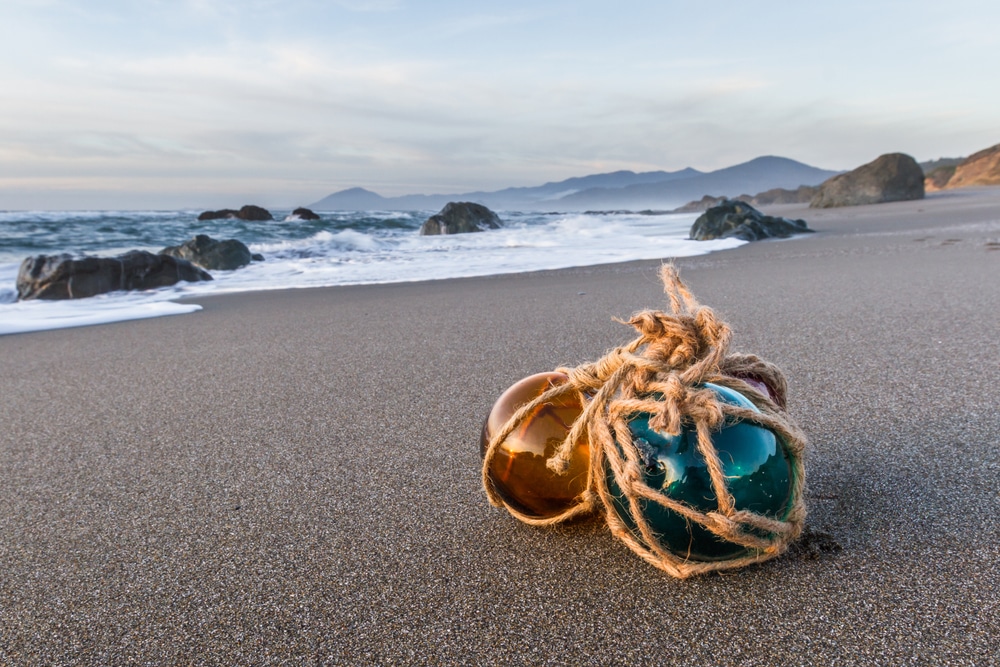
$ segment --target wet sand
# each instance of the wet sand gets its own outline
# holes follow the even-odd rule
[[[202,298],[203,310],[193,315],[0,337],[0,665],[666,664],[996,664],[1000,619],[1000,188],[938,193],[923,201],[819,211],[784,205],[767,211],[805,218],[817,234],[677,261],[683,278],[702,302],[717,309],[736,331],[736,347],[779,363],[790,380],[790,410],[808,434],[808,527],[829,536],[777,560],[735,572],[677,581],[639,560],[598,521],[553,529],[532,529],[489,505],[479,485],[479,428],[497,394],[526,374],[595,359],[633,334],[610,318],[665,305],[654,261],[525,274],[395,285],[299,290]]]

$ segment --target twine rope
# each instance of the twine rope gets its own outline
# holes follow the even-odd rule
[[[709,308],[701,305],[681,280],[674,266],[665,264],[660,271],[671,312],[644,310],[627,321],[640,335],[627,344],[611,350],[597,361],[572,368],[557,368],[569,381],[552,387],[517,410],[491,438],[483,459],[482,480],[489,501],[527,524],[542,526],[558,524],[602,509],[610,530],[641,558],[679,579],[707,572],[741,567],[778,556],[800,535],[805,520],[803,455],[807,441],[782,404],[788,386],[780,368],[751,354],[729,353],[733,331]],[[590,442],[586,488],[571,507],[556,516],[541,518],[524,513],[506,503],[493,484],[488,470],[502,442],[539,406],[573,394],[585,408],[546,464],[553,473],[565,474],[576,443]],[[789,510],[782,520],[737,508],[727,484],[722,462],[710,436],[724,425],[745,421],[771,430],[784,445],[790,461],[792,479]],[[706,512],[666,495],[643,482],[643,455],[634,444],[627,422],[638,413],[649,413],[651,428],[675,437],[686,425],[696,430],[698,451],[704,459],[718,507]],[[644,515],[642,503],[656,503],[697,524],[722,539],[752,549],[747,555],[709,563],[680,556],[665,549]],[[639,536],[625,524],[615,509],[604,470],[608,469],[627,502]],[[746,396],[761,412],[723,402],[705,383],[728,387]],[[762,395],[740,377],[758,377],[775,390],[781,405]]]

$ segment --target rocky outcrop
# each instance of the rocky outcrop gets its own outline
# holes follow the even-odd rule
[[[269,221],[274,219],[271,213],[267,210],[261,207],[253,205],[244,205],[238,212],[237,217],[242,220],[249,221]]]
[[[308,208],[300,207],[293,210],[290,217],[294,219],[296,218],[302,220],[311,221],[316,220],[320,220],[320,216]]]
[[[734,200],[726,200],[722,204],[710,208],[697,219],[692,226],[689,236],[694,240],[707,240],[723,238],[736,238],[747,241],[754,241],[769,238],[786,238],[792,235],[811,232],[805,221],[764,215],[747,203]]]
[[[221,209],[221,210],[201,212],[196,220],[203,221],[214,220],[218,219],[237,218],[239,212],[234,209]]]
[[[794,190],[777,188],[765,191],[753,196],[743,194],[732,198],[723,196],[717,197],[706,195],[700,200],[690,202],[674,210],[673,212],[680,213],[704,211],[728,201],[740,201],[748,203],[754,206],[763,206],[779,204],[806,203],[810,201],[818,191],[818,187],[804,185]]]
[[[965,160],[965,157],[944,157],[925,161],[919,163],[926,176],[936,169],[942,167],[952,167],[956,166]]]
[[[784,204],[805,203],[810,202],[814,196],[818,193],[819,187],[804,185],[798,188],[793,190],[781,188],[776,188],[759,193],[752,198],[749,203],[755,206],[763,206]]]
[[[231,209],[225,209],[214,211],[206,211],[200,214],[197,219],[200,221],[233,218],[249,221],[266,221],[274,219],[271,213],[265,209],[261,207],[253,205],[244,205],[241,209],[237,210]]]
[[[883,203],[887,202],[922,199],[925,195],[923,170],[911,156],[899,153],[881,155],[875,160],[852,171],[832,177],[819,186],[819,191],[810,202],[811,208],[825,208]]]
[[[21,264],[16,281],[18,300],[43,299],[78,299],[118,290],[137,290],[157,288],[172,285],[180,281],[194,282],[213,279],[206,271],[183,259],[135,250],[113,258],[89,257],[75,258],[67,254],[46,256],[42,255],[26,258]]]
[[[949,189],[954,188],[973,186],[985,186],[1000,185],[1000,144],[999,144],[973,154],[956,166],[953,174],[947,182],[945,187]]]
[[[689,213],[705,211],[713,207],[730,200],[730,199],[724,196],[716,197],[709,195],[704,195],[701,200],[692,201],[678,208],[674,209],[674,213]],[[735,201],[744,201],[745,194],[733,199]]]
[[[449,202],[441,211],[424,222],[420,230],[420,235],[432,235],[477,232],[489,229],[497,229],[502,227],[502,223],[498,215],[486,207],[479,204],[467,202]]]
[[[946,188],[951,178],[954,174],[956,170],[956,165],[938,167],[926,173],[924,182],[925,192],[931,192],[940,190]]]
[[[237,239],[216,240],[204,234],[200,234],[178,246],[164,248],[159,254],[186,260],[207,270],[234,270],[249,264],[254,258],[247,246]]]

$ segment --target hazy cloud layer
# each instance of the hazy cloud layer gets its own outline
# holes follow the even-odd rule
[[[920,159],[963,154],[1000,142],[996,113],[1000,92],[992,83],[1000,9],[994,3],[844,2],[834,8],[781,3],[599,2],[408,2],[404,0],[109,2],[7,0],[0,13],[0,208],[216,206],[238,204],[242,195],[270,205],[303,203],[356,184],[390,195],[417,191],[450,192],[532,184],[611,169],[714,169],[765,154],[778,154],[827,168],[850,168],[888,151],[905,151]]]

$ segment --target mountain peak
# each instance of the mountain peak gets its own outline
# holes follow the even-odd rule
[[[689,167],[674,172],[662,171],[636,172],[625,170],[575,177],[534,187],[513,187],[491,192],[476,192],[448,195],[410,195],[386,198],[358,186],[334,193],[309,206],[316,210],[437,210],[450,201],[468,201],[484,205],[496,210],[520,211],[554,210],[584,210],[596,208],[607,208],[639,210],[645,208],[673,208],[706,195],[735,197],[776,188],[794,189],[802,185],[816,185],[836,173],[816,168],[788,158],[770,155],[759,157],[744,163],[711,172],[703,172]]]
[[[336,192],[310,205],[309,208],[316,210],[365,210],[384,207],[387,199],[376,193],[361,187],[354,187]]]

